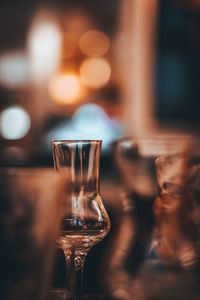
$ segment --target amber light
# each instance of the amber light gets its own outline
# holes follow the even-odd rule
[[[104,33],[100,31],[96,30],[91,30],[86,32],[82,35],[82,36],[79,42],[79,46],[83,54],[84,54],[90,57],[98,57],[103,55],[109,50],[110,44],[110,40],[108,36]]]
[[[106,59],[102,58],[93,58],[89,59],[89,58],[85,60],[84,60],[80,68],[80,77],[82,82],[87,86],[94,89],[102,87],[107,84],[110,79],[111,75],[111,67],[109,63]]]
[[[78,45],[76,35],[70,32],[66,32],[63,36],[63,57],[66,59],[72,58],[76,53],[77,47],[77,43]]]
[[[53,77],[49,85],[49,94],[53,100],[59,104],[70,104],[76,102],[80,96],[81,90],[81,86],[80,82],[79,77],[75,74],[60,73]]]

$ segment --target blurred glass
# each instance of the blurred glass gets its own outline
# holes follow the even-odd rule
[[[56,236],[58,231],[61,212],[61,204],[66,188],[66,181],[60,173],[51,169],[31,168],[2,168],[0,171],[0,264],[0,300],[45,300],[49,283],[50,283],[55,242]]]
[[[116,162],[120,174],[122,191],[121,196],[122,205],[121,220],[115,239],[110,247],[109,266],[106,277],[108,289],[114,299],[138,299],[167,299],[172,293],[167,293],[167,289],[177,288],[176,295],[181,295],[185,293],[187,297],[196,295],[198,291],[196,281],[199,277],[199,239],[200,235],[199,228],[200,223],[199,210],[199,183],[198,178],[200,163],[199,142],[191,137],[183,136],[173,137],[158,137],[150,139],[125,138],[116,142],[113,148]],[[185,283],[185,289],[180,287],[180,279]],[[181,299],[178,296],[174,299]]]
[[[156,219],[155,246],[157,249],[159,257],[166,263],[178,267],[189,267],[193,265],[199,260],[200,240],[200,230],[199,199],[200,183],[199,179],[200,173],[200,160],[199,151],[195,154],[194,149],[189,148],[187,153],[180,153],[172,155],[162,156],[156,160],[157,178],[159,186],[159,194],[155,201],[154,208]]]

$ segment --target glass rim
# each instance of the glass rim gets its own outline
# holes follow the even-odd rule
[[[86,140],[80,139],[81,140],[77,139],[73,140],[74,139],[70,140],[60,140],[54,139],[56,140],[52,140],[51,143],[52,144],[59,144],[70,143],[68,144],[72,143],[70,144],[87,143],[96,143],[100,144],[104,141],[103,140],[91,139],[92,140],[88,139],[84,139]]]
[[[155,160],[155,164],[158,165],[160,165],[164,163],[168,163],[170,158],[174,158],[174,159],[178,158],[182,158],[180,159],[184,158],[184,152],[178,152],[176,153],[169,154],[163,155],[161,156],[156,158]]]
[[[173,141],[173,142],[178,140],[179,141],[183,140],[184,141],[190,141],[195,140],[197,136],[196,135],[188,134],[167,134],[169,135],[165,135],[145,136],[125,136],[120,138],[115,141],[117,144],[121,144],[124,142],[154,142],[158,143],[167,142]]]
[[[138,137],[140,136],[133,137],[127,136],[117,140],[113,146],[113,149],[118,149],[119,151],[130,150],[136,149],[138,154],[142,156],[154,156],[156,157],[166,155],[173,155],[173,154],[186,152],[189,148],[194,148],[195,145],[199,144],[198,140],[195,135],[189,134],[165,134],[161,135],[145,136]]]

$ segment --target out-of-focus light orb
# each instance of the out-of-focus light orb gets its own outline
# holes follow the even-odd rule
[[[29,81],[29,68],[28,59],[23,52],[9,52],[11,53],[7,53],[0,55],[0,84],[9,87],[17,88],[27,84]]]
[[[65,11],[65,17],[63,20],[63,25],[65,29],[66,30],[75,34],[78,39],[78,41],[83,34],[83,33],[89,30],[90,27],[91,29],[92,23],[91,17],[85,10],[76,8],[74,11],[73,9],[71,10]]]
[[[102,108],[96,104],[90,103],[91,104],[86,104],[79,107],[70,121],[66,121],[61,124],[57,126],[49,133],[47,137],[47,142],[49,146],[51,140],[58,139],[62,140],[63,139],[70,139],[74,140],[85,139],[98,139],[103,140],[103,150],[108,149],[109,144],[123,133],[123,130],[121,124],[115,120],[110,118]]]
[[[39,21],[35,21],[35,24],[33,24],[29,35],[29,41],[28,39],[30,57],[31,63],[31,68],[32,76],[36,81],[40,82],[40,80],[46,80],[55,73],[59,65],[60,61],[61,50],[62,38],[61,34],[60,29],[57,24],[54,20],[48,19],[50,20]]]
[[[99,106],[95,104],[88,104],[81,106],[75,113],[73,117],[74,125],[74,126],[82,132],[87,134],[98,133],[103,131],[106,130],[109,119],[107,115],[103,109]]]
[[[2,111],[0,115],[0,133],[3,138],[11,140],[17,140],[22,138],[27,135],[31,125],[31,120],[29,115],[22,107],[18,106],[12,106]]]
[[[109,82],[111,75],[111,67],[109,63],[106,59],[102,58],[87,58],[89,59],[84,60],[80,68],[80,77],[82,82],[87,86],[95,89],[100,88],[107,84]]]
[[[80,50],[81,48],[82,53],[90,57],[98,57],[103,55],[109,50],[110,46],[110,40],[108,36],[104,33],[100,31],[96,30],[91,30],[86,32],[85,32],[80,39],[79,44]]]
[[[79,78],[77,75],[73,74],[60,73],[53,77],[49,85],[49,93],[53,100],[59,104],[70,104],[76,101],[80,94],[81,85],[80,84]]]

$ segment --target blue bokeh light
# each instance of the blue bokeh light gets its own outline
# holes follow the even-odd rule
[[[56,140],[83,139],[98,139],[103,140],[103,150],[106,150],[111,142],[123,134],[123,129],[121,124],[117,120],[109,118],[105,111],[98,105],[92,103],[86,104],[79,107],[75,113],[70,121],[65,121],[58,125],[48,134],[47,138],[48,144],[51,140],[58,139]]]

